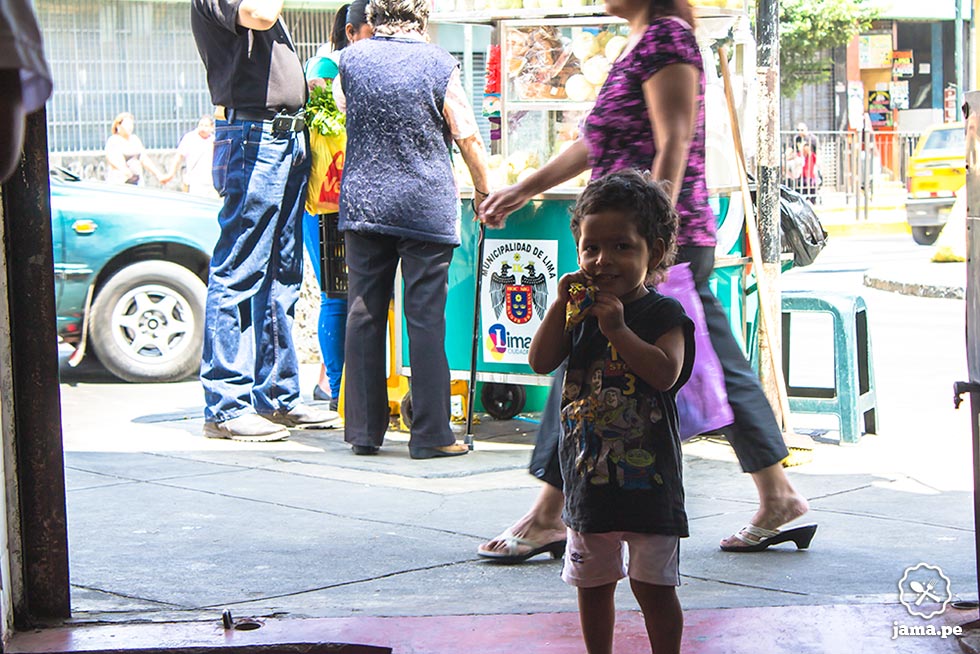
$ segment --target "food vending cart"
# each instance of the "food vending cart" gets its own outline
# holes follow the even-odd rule
[[[476,111],[491,116],[494,127],[490,148],[491,188],[500,189],[535,171],[579,137],[579,127],[614,61],[628,42],[626,21],[604,15],[602,6],[584,6],[572,0],[493,0],[492,7],[475,0],[438,0],[433,20],[438,43],[446,25],[480,25],[492,27],[487,67],[499,69],[499,84],[491,83],[484,96],[471,98]],[[486,230],[482,261],[477,262],[479,230],[469,200],[473,188],[461,161],[457,173],[462,196],[460,226],[462,244],[453,257],[449,278],[446,349],[453,379],[470,378],[476,275],[481,274],[476,379],[483,383],[479,396],[485,410],[497,419],[511,418],[526,408],[537,409],[545,396],[538,391],[527,405],[528,387],[550,385],[550,377],[533,374],[526,361],[530,341],[555,293],[560,275],[577,269],[576,249],[569,228],[570,211],[588,178],[588,172],[542,195],[510,216],[503,230]],[[741,336],[744,326],[742,235],[743,221],[728,112],[713,45],[726,40],[730,45],[736,102],[743,126],[754,124],[751,82],[754,77],[754,46],[741,0],[696,6],[697,33],[705,63],[708,185],[719,221],[718,264],[714,281],[714,289],[730,312],[734,331]],[[402,374],[410,377],[405,327],[396,328],[396,357]],[[468,38],[464,61],[472,61],[472,38]],[[396,316],[401,316],[401,295],[396,293]]]

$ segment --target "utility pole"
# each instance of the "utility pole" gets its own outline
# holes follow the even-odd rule
[[[956,89],[956,103],[955,112],[956,120],[963,120],[962,107],[964,95],[965,80],[963,54],[963,32],[964,24],[962,12],[962,8],[963,0],[954,0],[955,6],[954,35],[954,66]]]
[[[759,0],[757,7],[757,75],[759,82],[757,161],[757,192],[758,224],[761,244],[762,270],[755,270],[756,276],[766,276],[765,285],[770,291],[765,298],[760,292],[759,303],[767,303],[775,324],[768,326],[772,331],[772,340],[767,340],[760,332],[759,363],[763,387],[778,417],[780,410],[780,403],[772,366],[772,362],[781,367],[781,312],[779,211],[780,153],[780,120],[779,31],[779,0]],[[776,344],[774,350],[767,346],[771,342]]]
[[[980,17],[980,0],[973,0],[971,20],[971,24],[972,32],[970,41],[972,84],[970,90],[976,90],[980,89],[980,25],[978,25],[978,17]]]

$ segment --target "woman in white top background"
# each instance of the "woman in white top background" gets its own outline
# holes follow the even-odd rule
[[[165,177],[164,173],[150,158],[141,140],[134,134],[135,118],[130,112],[122,112],[116,116],[112,124],[112,133],[106,143],[105,149],[107,162],[106,181],[110,183],[123,184],[141,184],[145,167],[159,180]]]

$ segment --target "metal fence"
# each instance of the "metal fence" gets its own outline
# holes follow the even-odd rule
[[[869,183],[892,183],[896,186],[906,186],[910,159],[918,140],[920,133],[869,131],[840,132],[822,131],[812,132],[817,141],[817,159],[822,178],[821,191],[842,193],[851,198]],[[789,154],[793,152],[796,131],[782,131],[781,136],[781,146],[784,180],[794,186],[787,164]]]
[[[46,52],[54,78],[54,94],[47,107],[49,151],[59,153],[102,151],[113,119],[119,112],[128,111],[136,117],[136,132],[149,149],[174,149],[181,135],[195,126],[200,116],[213,111],[202,65],[190,29],[190,4],[124,0],[36,0],[35,7],[45,39]],[[287,9],[284,13],[302,60],[312,55],[318,46],[327,41],[335,12],[322,9]]]

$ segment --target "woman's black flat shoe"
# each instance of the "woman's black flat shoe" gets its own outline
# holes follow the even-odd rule
[[[460,456],[466,454],[470,451],[467,446],[458,443],[441,447],[417,447],[409,446],[410,455],[412,459],[425,459]]]
[[[313,401],[330,401],[333,399],[329,393],[325,391],[317,384],[314,388],[312,395]]]
[[[360,445],[352,445],[352,450],[355,455],[375,455],[379,453],[380,447],[376,446]]]

